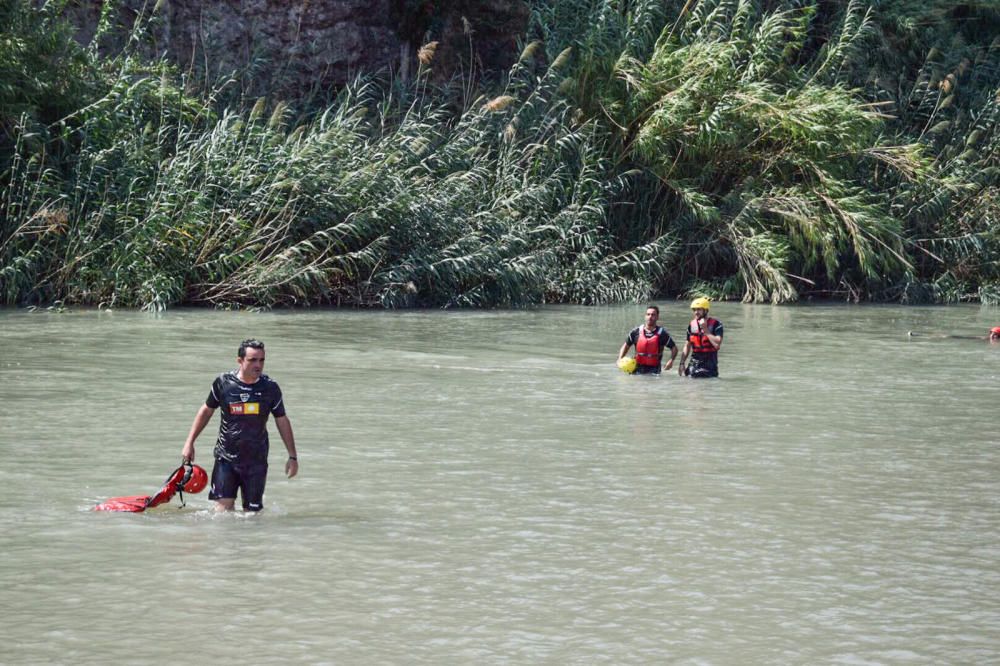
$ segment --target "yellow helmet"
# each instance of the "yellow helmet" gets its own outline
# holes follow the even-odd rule
[[[627,374],[632,374],[636,371],[637,363],[635,359],[631,357],[624,357],[618,360],[617,364],[620,369]]]
[[[703,297],[699,297],[692,301],[690,307],[692,310],[700,308],[708,311],[710,308],[710,303],[708,299]]]

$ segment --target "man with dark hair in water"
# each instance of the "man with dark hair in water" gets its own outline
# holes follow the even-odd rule
[[[622,361],[630,347],[635,346],[636,350],[636,374],[660,374],[665,347],[670,350],[671,354],[664,367],[669,370],[672,366],[678,351],[675,343],[665,328],[658,326],[659,308],[655,305],[649,305],[646,310],[644,324],[632,329],[629,333],[619,352],[618,360]]]
[[[233,510],[238,490],[245,511],[261,511],[268,465],[267,460],[269,445],[266,425],[269,415],[273,414],[276,426],[288,453],[285,469],[288,478],[294,477],[298,471],[297,455],[292,429],[284,407],[281,391],[277,383],[263,373],[265,354],[264,344],[259,340],[247,339],[238,348],[237,369],[219,375],[213,383],[208,397],[197,413],[182,451],[183,461],[193,462],[195,454],[195,441],[218,407],[222,407],[220,429],[214,451],[215,464],[213,469],[209,499],[216,500],[216,510]]]

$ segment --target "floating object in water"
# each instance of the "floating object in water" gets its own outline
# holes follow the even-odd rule
[[[635,373],[636,369],[637,363],[635,359],[631,357],[624,357],[619,359],[617,363],[618,368],[627,374],[631,374]]]
[[[181,497],[181,506],[184,506],[183,497],[184,492],[195,494],[204,490],[208,483],[208,476],[205,470],[199,466],[189,463],[185,463],[172,472],[160,490],[150,496],[127,496],[112,498],[97,505],[94,510],[99,511],[134,512],[141,512],[170,501],[174,495],[180,493]]]

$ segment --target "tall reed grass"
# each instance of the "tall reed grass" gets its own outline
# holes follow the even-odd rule
[[[0,118],[7,142],[0,151],[0,293],[5,304],[78,303],[158,309],[181,303],[261,307],[326,304],[386,307],[494,307],[549,302],[597,303],[692,293],[779,303],[809,295],[913,301],[996,300],[1000,294],[998,111],[1000,40],[983,47],[973,34],[949,56],[929,50],[910,81],[897,70],[886,40],[886,20],[857,1],[758,5],[748,0],[661,3],[653,0],[535,0],[534,37],[500,86],[473,93],[469,80],[457,83],[458,94],[431,85],[434,47],[421,48],[418,71],[408,82],[359,79],[322,110],[303,109],[299,100],[260,99],[242,103],[228,80],[199,94],[167,64],[145,62],[133,51],[102,59],[94,49],[63,54],[87,86],[62,89],[59,113],[43,109],[44,94],[0,90]],[[2,71],[25,71],[31,39],[0,46]],[[50,14],[33,23],[28,17],[12,30],[27,34],[58,24]],[[908,32],[915,55],[928,46]]]
[[[506,91],[492,99],[481,98],[457,115],[431,95],[423,78],[405,100],[363,81],[346,88],[333,106],[299,123],[286,103],[260,100],[248,111],[227,109],[215,114],[207,105],[188,98],[165,76],[121,75],[101,101],[75,113],[74,158],[52,165],[45,147],[34,146],[26,124],[16,127],[17,142],[4,193],[0,282],[5,303],[60,301],[158,309],[177,303],[263,306],[325,304],[374,306],[499,306],[555,301],[596,302],[646,296],[651,288],[644,267],[670,248],[663,242],[614,252],[605,219],[606,200],[619,184],[607,180],[602,148],[590,124],[571,124],[569,107],[554,97],[560,77],[554,69],[535,78],[524,64],[513,71]]]

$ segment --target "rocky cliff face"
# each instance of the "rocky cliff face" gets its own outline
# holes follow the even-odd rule
[[[145,46],[151,55],[168,57],[185,70],[212,77],[249,68],[249,81],[257,80],[261,89],[275,88],[283,92],[303,92],[310,89],[335,87],[362,73],[389,70],[406,75],[415,70],[417,49],[426,42],[439,41],[433,69],[437,77],[506,69],[517,55],[518,40],[526,28],[528,9],[522,0],[454,0],[450,2],[412,0],[158,0]],[[76,17],[82,42],[93,36],[101,4],[93,0],[78,7]],[[147,5],[140,0],[125,0],[120,10],[122,24],[131,25]]]

